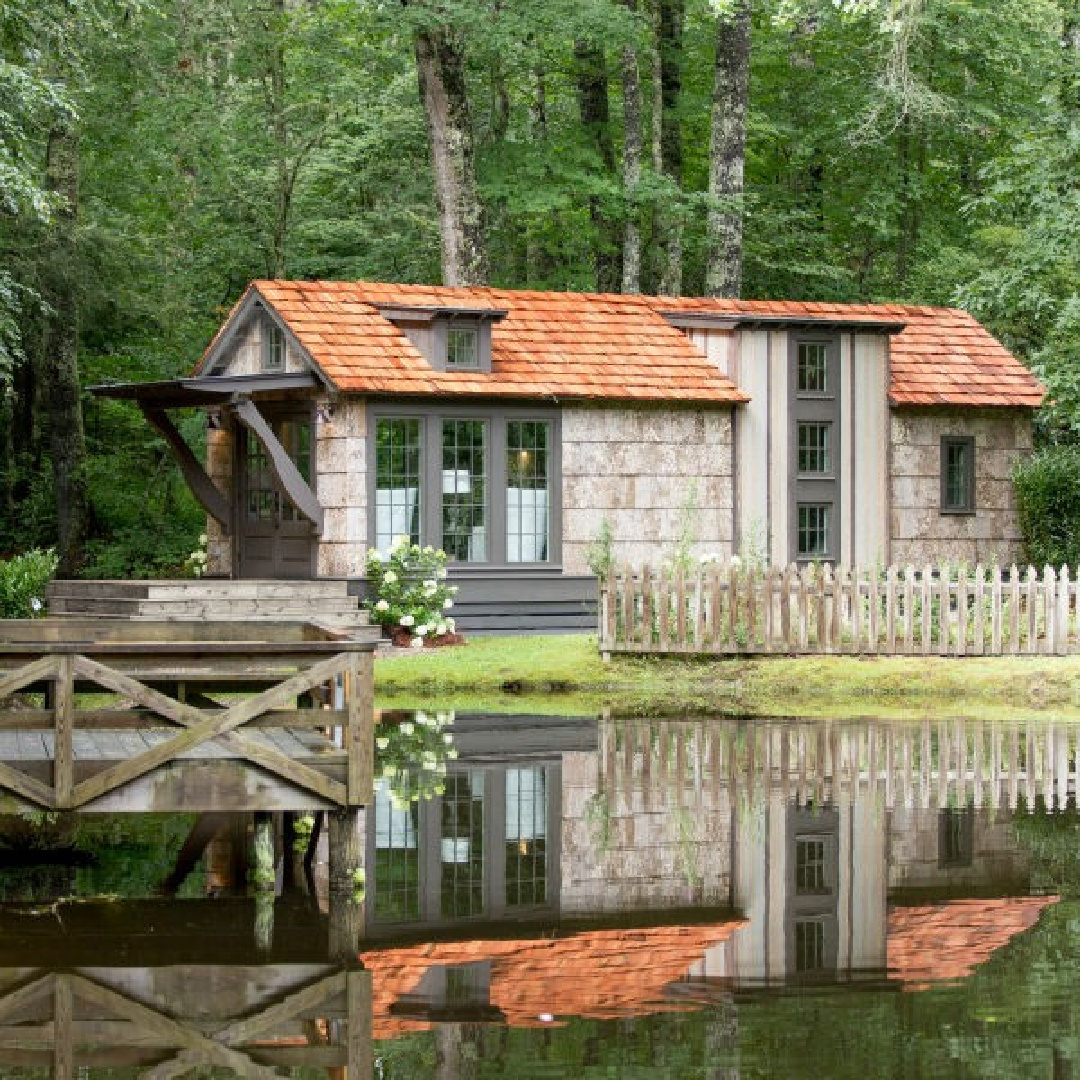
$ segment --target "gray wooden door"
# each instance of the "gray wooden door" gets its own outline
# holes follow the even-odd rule
[[[239,459],[237,494],[239,527],[238,532],[239,576],[247,578],[307,579],[315,575],[317,538],[313,526],[277,488],[264,447],[250,430],[241,426],[238,431]],[[315,461],[314,426],[311,411],[265,413],[268,424],[308,484],[314,491]]]

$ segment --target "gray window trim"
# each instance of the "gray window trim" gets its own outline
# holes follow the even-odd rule
[[[940,460],[939,464],[940,480],[939,507],[941,515],[962,516],[973,516],[976,512],[976,479],[975,460],[976,452],[975,437],[969,436],[942,435],[940,443]],[[967,498],[965,506],[947,506],[947,454],[949,446],[963,446],[967,448],[965,482]]]
[[[288,340],[283,330],[272,319],[266,318],[263,321],[263,338],[261,364],[261,373],[271,375],[284,374],[287,368],[287,362]],[[275,334],[280,342],[280,363],[276,365],[273,363]]]
[[[442,314],[436,317],[432,326],[433,346],[431,361],[433,367],[438,370],[491,373],[491,321],[468,315],[461,316]],[[447,363],[448,351],[448,332],[451,327],[475,329],[477,333],[477,366],[465,368],[452,366]]]
[[[788,451],[788,507],[790,560],[801,563],[820,562],[840,563],[843,557],[841,549],[841,498],[840,467],[844,451],[841,421],[840,337],[836,334],[794,331],[789,334],[788,379],[789,446]],[[800,473],[798,458],[798,428],[800,423],[824,423],[829,425],[829,473]],[[830,504],[826,555],[800,555],[798,549],[798,509],[800,504]],[[804,343],[826,345],[826,392],[801,392],[797,389],[799,346]]]
[[[451,566],[455,575],[472,571],[562,569],[562,477],[561,410],[541,406],[506,406],[481,403],[466,405],[386,399],[368,405],[367,487],[368,507],[375,507],[376,461],[375,435],[377,420],[390,418],[421,420],[421,472],[423,487],[421,506],[421,543],[441,547],[441,419],[476,419],[486,422],[486,469],[489,488],[487,521],[489,559],[484,562],[453,562]],[[548,561],[540,562],[507,562],[507,512],[505,494],[507,485],[506,428],[509,420],[543,421],[551,424]],[[368,545],[375,544],[375,514],[368,514]]]

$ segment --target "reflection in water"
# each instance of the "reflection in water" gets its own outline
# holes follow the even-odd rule
[[[244,899],[164,901],[0,910],[0,1062],[6,1075],[116,1075],[180,1076],[199,1066],[227,1075],[428,1077],[544,1077],[580,1071],[732,1080],[739,1076],[1071,1074],[1080,1009],[1073,1004],[1069,974],[1079,960],[1077,905],[1054,894],[1076,884],[1077,731],[1065,726],[949,722],[553,719],[417,714],[383,724],[377,758],[382,778],[368,814],[360,967],[329,962],[331,928],[309,898],[282,897],[260,934],[255,903]]]

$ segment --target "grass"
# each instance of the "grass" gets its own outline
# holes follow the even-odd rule
[[[433,707],[514,713],[589,714],[604,708],[626,715],[735,712],[762,715],[878,715],[941,712],[987,715],[1039,711],[1080,718],[1080,657],[1029,657],[944,659],[936,657],[829,657],[708,660],[617,656],[607,665],[600,660],[594,636],[478,638],[461,647],[382,659],[375,664],[378,701],[384,707]]]

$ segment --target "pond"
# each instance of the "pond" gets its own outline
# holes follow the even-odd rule
[[[1074,1076],[1080,1049],[1080,1001],[1073,990],[1080,951],[1080,822],[1075,809],[1080,729],[1046,722],[748,719],[669,720],[433,714],[384,714],[377,733],[377,799],[366,815],[366,865],[352,913],[363,934],[356,963],[340,963],[318,860],[311,875],[285,857],[277,896],[246,897],[235,869],[244,844],[243,822],[226,822],[181,880],[173,870],[195,821],[177,818],[87,819],[70,835],[56,822],[10,827],[0,882],[0,1077],[373,1076],[382,1078],[595,1077],[731,1078]],[[50,836],[57,853],[28,855],[16,832]],[[172,897],[155,895],[171,875]]]

